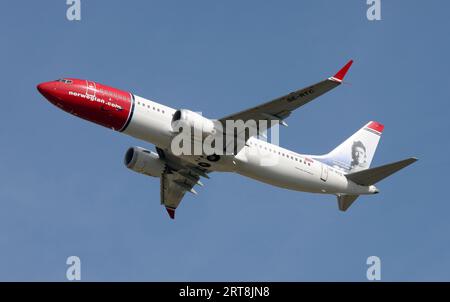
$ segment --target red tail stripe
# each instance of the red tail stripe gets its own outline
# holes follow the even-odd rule
[[[383,131],[384,127],[384,125],[380,123],[373,121],[368,125],[368,129],[369,128],[376,131],[381,133]]]

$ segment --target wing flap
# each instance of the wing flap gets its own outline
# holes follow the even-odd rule
[[[195,184],[188,179],[176,173],[168,172],[162,174],[161,179],[161,202],[166,208],[171,218],[174,219],[176,209],[179,205],[185,194],[188,191],[192,193],[197,194],[193,188]]]
[[[165,206],[168,213],[171,219],[175,219],[175,211],[181,202],[186,192],[197,194],[193,187],[197,185],[203,186],[200,180],[200,175],[209,179],[208,172],[199,168],[173,155],[170,151],[157,148],[158,153],[166,162],[166,171],[161,175],[160,182],[160,194],[161,204]]]

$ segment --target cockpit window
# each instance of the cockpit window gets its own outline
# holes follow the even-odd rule
[[[57,82],[61,82],[67,84],[72,84],[72,80],[64,79],[58,79]]]

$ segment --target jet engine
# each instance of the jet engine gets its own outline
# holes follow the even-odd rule
[[[165,169],[165,161],[161,160],[158,154],[145,149],[140,147],[132,147],[127,150],[124,159],[124,163],[126,167],[138,173],[150,176],[157,177],[161,176]]]
[[[216,135],[217,131],[215,124],[212,120],[208,119],[197,113],[186,109],[180,109],[175,112],[172,119],[172,127],[175,132],[180,132],[183,130],[179,127],[186,128],[191,128],[191,135],[195,135],[197,133],[202,133],[202,138],[211,135]]]

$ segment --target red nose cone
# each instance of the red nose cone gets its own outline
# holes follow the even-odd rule
[[[50,96],[53,89],[52,88],[52,82],[45,82],[38,85],[37,84],[37,89],[43,96],[47,98],[49,96]]]
[[[37,84],[37,89],[47,100],[56,105],[60,100],[57,95],[57,86],[55,82],[45,82],[38,85]]]
[[[87,80],[65,78],[54,81],[41,83],[37,86],[37,90],[48,100],[53,104],[65,111],[76,116],[112,129],[121,131],[125,129],[132,114],[132,94],[128,92]]]

